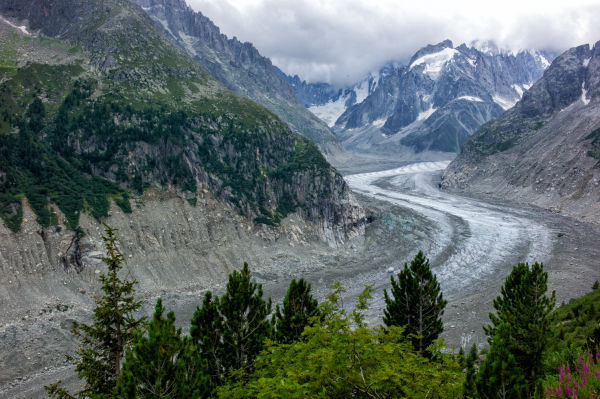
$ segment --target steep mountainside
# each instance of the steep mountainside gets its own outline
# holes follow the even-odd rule
[[[90,298],[82,295],[81,286],[94,290],[102,249],[101,220],[126,231],[127,242],[136,243],[127,260],[129,272],[141,281],[140,289],[155,296],[160,289],[176,290],[215,284],[243,259],[259,259],[267,244],[289,236],[292,244],[307,239],[335,246],[363,232],[363,214],[341,176],[328,164],[313,143],[292,131],[267,109],[226,89],[162,33],[140,7],[125,0],[59,0],[50,5],[44,0],[13,0],[0,2],[0,238],[0,316],[5,320],[17,319],[24,309],[39,309],[46,303],[68,300],[77,307]]]
[[[501,51],[491,43],[473,43],[469,46],[463,44],[455,48],[450,40],[427,46],[414,54],[407,66],[387,65],[378,73],[376,84],[367,83],[368,94],[363,101],[349,102],[342,93],[327,98],[317,97],[309,103],[305,93],[319,85],[293,85],[297,94],[314,113],[331,123],[331,116],[343,112],[335,122],[334,129],[346,148],[352,152],[388,155],[407,155],[426,151],[456,153],[471,134],[485,122],[500,115],[518,101],[524,93],[542,74],[554,55],[535,51],[523,51],[516,53]]]
[[[297,100],[291,87],[276,71],[268,58],[262,56],[250,42],[243,43],[234,38],[228,39],[210,19],[198,12],[194,12],[183,0],[133,0],[143,8],[154,21],[164,30],[165,34],[195,59],[214,77],[234,92],[251,99],[268,108],[289,124],[292,129],[317,143],[325,152],[339,150],[339,142],[327,126],[303,107]]]
[[[20,223],[20,195],[24,194],[38,215],[41,226],[56,224],[57,218],[49,203],[55,203],[64,215],[68,227],[76,229],[79,212],[87,209],[96,217],[105,216],[110,196],[124,209],[128,209],[128,196],[149,186],[172,187],[191,201],[202,187],[210,189],[219,197],[237,206],[241,213],[266,223],[276,223],[289,212],[298,211],[307,219],[321,222],[324,218],[335,224],[345,218],[339,200],[351,196],[342,178],[329,166],[313,144],[292,132],[267,110],[228,91],[212,78],[190,57],[167,40],[140,8],[124,0],[80,2],[73,0],[63,0],[49,6],[40,0],[2,2],[0,12],[6,18],[29,22],[29,29],[40,37],[29,36],[5,23],[3,27],[2,103],[3,119],[0,124],[3,156],[0,167],[2,174],[3,216],[16,231]]]
[[[536,84],[524,94],[522,100],[499,118],[484,125],[465,143],[462,153],[449,166],[444,174],[443,187],[525,202],[554,210],[586,220],[599,222],[600,206],[600,43],[592,47],[585,45],[568,50],[556,59]]]
[[[381,68],[379,72],[374,74],[371,73],[359,82],[347,87],[337,88],[328,83],[309,83],[303,80],[297,75],[292,77],[287,75],[277,68],[277,70],[287,81],[293,88],[299,101],[308,109],[331,127],[333,127],[338,118],[350,107],[363,101],[374,91],[381,80],[393,70],[392,65]]]

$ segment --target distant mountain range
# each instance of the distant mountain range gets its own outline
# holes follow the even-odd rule
[[[461,146],[476,129],[484,123],[500,115],[517,102],[528,88],[541,77],[555,55],[550,52],[531,50],[512,52],[502,50],[490,42],[475,42],[454,47],[451,41],[447,40],[435,45],[428,45],[415,53],[407,65],[389,64],[354,85],[339,89],[323,83],[308,83],[296,77],[285,77],[294,89],[299,100],[310,110],[330,125],[349,151],[391,155],[409,151],[415,153],[426,151],[449,152],[459,152]]]
[[[143,8],[172,41],[183,49],[199,63],[214,77],[231,90],[253,100],[266,107],[280,117],[295,131],[311,139],[325,152],[337,151],[341,148],[339,142],[327,125],[304,108],[297,99],[292,89],[273,67],[270,59],[262,56],[252,44],[247,42],[242,43],[236,38],[229,38],[208,18],[199,12],[195,12],[182,0],[131,0]]]
[[[524,93],[522,100],[498,118],[483,125],[465,144],[462,152],[449,166],[444,175],[442,184],[444,188],[511,199],[547,208],[588,221],[600,222],[600,132],[600,41],[595,46],[585,45],[570,49],[555,59],[542,78]]]

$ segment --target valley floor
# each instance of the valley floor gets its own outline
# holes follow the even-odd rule
[[[488,321],[488,314],[504,280],[514,264],[523,261],[543,261],[549,276],[549,287],[556,290],[559,302],[586,293],[600,276],[600,233],[595,227],[545,211],[489,203],[439,191],[437,187],[445,161],[401,166],[388,163],[360,167],[368,173],[347,175],[346,178],[367,210],[370,220],[364,236],[354,238],[343,246],[334,249],[320,242],[296,242],[284,239],[262,243],[263,259],[251,265],[255,280],[263,284],[265,293],[277,303],[284,294],[291,278],[303,277],[310,281],[320,300],[329,292],[329,284],[340,280],[347,290],[343,303],[349,308],[365,284],[373,284],[376,292],[367,317],[371,323],[379,323],[383,306],[383,289],[389,287],[390,267],[396,272],[421,249],[428,256],[449,302],[444,317],[446,343],[452,347],[486,344],[481,326]],[[0,398],[28,398],[45,397],[42,386],[63,378],[71,387],[76,383],[71,370],[63,361],[65,351],[73,349],[74,344],[68,331],[71,321],[89,318],[90,309],[82,307],[58,310],[3,326],[0,330]],[[196,307],[200,304],[202,291],[181,292],[175,290],[144,294],[144,313],[150,314],[157,294],[162,296],[167,308],[175,309],[179,323],[185,330]],[[221,293],[225,286],[222,282],[210,287],[214,292]],[[237,242],[230,245],[247,245],[257,251],[255,242]],[[388,170],[371,172],[384,167]],[[358,167],[346,169],[356,172]]]

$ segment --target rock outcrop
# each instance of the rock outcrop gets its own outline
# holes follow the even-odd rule
[[[448,166],[443,178],[442,187],[477,195],[484,195],[521,202],[549,209],[584,220],[598,223],[600,211],[600,43],[592,47],[585,45],[570,49],[558,57],[534,86],[524,94],[521,101],[499,118],[484,125],[465,143],[462,153]]]
[[[330,86],[320,83],[306,83],[294,78],[288,78],[299,97],[309,109],[332,125],[334,130],[347,150],[354,153],[372,154],[395,157],[428,156],[421,153],[458,153],[461,146],[478,127],[501,114],[517,102],[528,88],[539,79],[554,54],[532,50],[513,52],[499,50],[493,43],[474,43],[455,47],[451,41],[447,40],[440,43],[422,48],[413,55],[407,65],[390,63],[358,84],[336,91]]]
[[[309,112],[298,102],[290,85],[277,73],[269,59],[261,55],[257,49],[249,42],[242,43],[236,38],[229,38],[220,32],[219,28],[208,18],[199,12],[194,12],[183,0],[135,0],[168,36],[207,70],[210,74],[227,87],[238,94],[251,99],[266,107],[276,114],[294,130],[315,142],[325,153],[339,152],[341,148],[340,143],[330,129],[321,121]]]

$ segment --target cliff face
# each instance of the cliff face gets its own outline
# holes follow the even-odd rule
[[[463,151],[449,166],[445,172],[442,184],[444,188],[462,190],[468,193],[488,195],[522,202],[554,210],[587,221],[599,223],[600,196],[600,44],[591,48],[587,44],[568,50],[556,59],[538,82],[523,95],[523,99],[499,118],[482,126],[464,146]]]
[[[524,92],[540,77],[554,55],[549,53],[532,50],[515,53],[500,50],[491,43],[473,43],[455,47],[451,41],[447,40],[437,44],[426,46],[415,53],[407,65],[389,64],[355,85],[343,90],[336,90],[323,83],[306,83],[297,78],[288,77],[298,96],[309,109],[331,125],[347,150],[356,153],[376,154],[384,156],[428,157],[424,152],[458,153],[462,144],[484,123],[499,116],[518,101]]]
[[[269,59],[261,55],[251,43],[242,43],[235,37],[229,40],[210,19],[199,12],[195,12],[182,0],[135,0],[163,30],[165,34],[199,63],[217,80],[236,93],[251,99],[266,107],[277,115],[295,131],[312,140],[326,153],[340,150],[339,142],[327,126],[303,107],[297,99],[290,85],[277,73]]]
[[[28,24],[26,34],[5,22],[2,27],[2,43],[11,49],[9,58],[4,60],[1,102],[6,115],[0,123],[2,151],[6,154],[0,163],[2,190],[2,214],[7,224],[17,232],[20,222],[20,195],[28,198],[42,228],[62,222],[71,229],[77,229],[80,213],[87,211],[99,219],[106,216],[110,196],[127,212],[131,206],[130,200],[147,188],[154,186],[172,190],[193,203],[199,190],[208,189],[217,197],[235,206],[241,214],[256,222],[276,225],[289,214],[296,212],[308,221],[322,227],[328,240],[343,240],[358,220],[350,191],[339,174],[330,166],[312,143],[293,132],[274,115],[262,107],[229,91],[216,81],[191,57],[168,40],[141,8],[124,0],[82,2],[65,0],[48,5],[44,0],[2,2],[0,12],[4,17]],[[65,218],[61,220],[49,204],[55,204]]]

